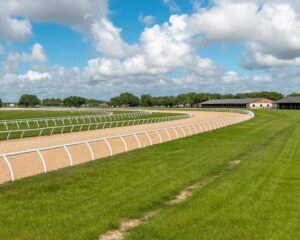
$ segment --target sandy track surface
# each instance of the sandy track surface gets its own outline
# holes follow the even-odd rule
[[[166,122],[133,126],[90,131],[69,133],[58,135],[46,136],[12,140],[0,142],[0,155],[8,153],[33,149],[53,146],[113,136],[133,133],[162,128],[168,128],[220,119],[238,119],[245,118],[245,115],[237,113],[217,112],[200,112],[190,112],[194,117],[185,119]],[[45,164],[47,172],[86,162],[91,161],[93,157],[89,148],[85,144],[68,147],[70,153],[72,157],[71,162],[67,152],[64,148],[43,151],[42,154],[45,161],[41,163],[41,156],[36,153],[30,153],[9,157],[9,161],[13,170],[14,179],[19,179],[45,172]],[[139,135],[139,139],[142,148],[143,147],[158,143],[176,139],[175,132],[168,132],[160,131],[161,139],[156,133],[150,133],[148,137],[144,134]],[[105,141],[101,141],[90,144],[95,159],[103,158],[111,155],[110,149]],[[0,158],[0,183],[11,181],[12,177],[6,162],[4,158]],[[117,154],[126,151],[124,144],[120,139],[109,140],[113,154]],[[129,151],[140,147],[133,136],[129,136],[124,139],[126,141]],[[191,131],[188,129],[184,129],[178,133],[179,137],[190,135]],[[149,142],[149,136],[151,139]],[[192,133],[196,134],[197,132]]]

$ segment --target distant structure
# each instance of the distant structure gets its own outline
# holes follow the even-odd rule
[[[300,97],[286,97],[286,98],[279,100],[275,102],[278,109],[300,109]]]
[[[16,107],[16,104],[14,103],[10,103],[9,102],[8,107],[12,107],[10,108]]]
[[[274,103],[272,100],[264,98],[248,98],[246,99],[222,99],[210,100],[200,103],[199,106],[203,108],[243,108],[262,109],[269,109],[274,108]]]

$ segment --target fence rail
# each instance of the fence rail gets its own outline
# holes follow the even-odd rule
[[[210,131],[228,126],[252,119],[254,117],[254,113],[250,111],[241,111],[241,116],[229,116],[219,119],[196,123],[165,128],[156,129],[114,136],[72,143],[42,148],[39,148],[23,151],[8,153],[0,155],[0,159],[3,158],[9,172],[9,178],[5,181],[12,181],[16,180],[15,172],[10,160],[13,157],[23,155],[21,154],[35,153],[45,174],[49,171],[47,163],[45,159],[45,153],[51,150],[60,149],[64,151],[68,157],[70,167],[74,165],[74,155],[70,152],[70,147],[77,146],[85,146],[90,156],[86,156],[87,160],[95,160],[96,156],[95,151],[92,144],[96,142],[104,142],[109,152],[110,157],[115,154],[111,141],[118,138],[123,144],[124,151],[128,151],[130,143],[126,141],[126,137],[134,137],[138,148],[144,147],[141,138],[143,136],[147,139],[149,145],[155,144],[152,134],[156,135],[159,139],[159,143],[167,141],[175,140],[179,138]],[[162,134],[167,134],[167,139],[163,140]],[[172,132],[176,137],[171,137]],[[30,176],[30,174],[25,176]]]
[[[121,121],[99,122],[93,123],[93,122],[85,124],[68,125],[48,127],[40,128],[13,130],[0,131],[0,140],[8,140],[18,138],[22,138],[34,136],[43,136],[57,134],[69,133],[94,130],[116,127],[121,127],[135,125],[154,123],[183,119],[185,118],[192,117],[188,114],[184,114],[186,115],[171,116],[154,118],[132,119],[125,120]],[[137,113],[132,115],[137,116]]]
[[[71,125],[75,123],[80,124],[91,123],[95,123],[98,121],[118,120],[126,118],[132,118],[139,117],[145,115],[151,114],[151,111],[140,111],[142,112],[137,112],[118,114],[113,114],[112,112],[103,114],[91,115],[74,116],[62,117],[46,118],[28,119],[6,120],[0,121],[0,127],[7,129],[5,130],[10,130],[10,128],[16,128],[19,130],[23,128],[29,129],[33,127],[38,127],[39,129],[41,125],[45,125],[48,127],[51,125],[57,126],[62,125],[62,126]]]

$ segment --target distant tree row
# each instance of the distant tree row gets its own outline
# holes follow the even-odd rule
[[[119,107],[126,106],[130,107],[139,106],[151,107],[156,106],[163,106],[172,107],[176,106],[181,107],[192,107],[201,102],[213,99],[225,99],[234,98],[238,99],[245,98],[267,98],[275,101],[284,98],[283,94],[276,92],[268,92],[264,91],[262,92],[243,93],[233,94],[203,93],[198,93],[192,92],[190,93],[180,94],[176,96],[162,96],[156,97],[149,94],[145,94],[138,97],[131,93],[127,92],[123,93],[118,96],[112,98],[107,102],[99,100],[93,99],[87,99],[83,97],[77,96],[71,96],[64,99],[56,98],[46,98],[41,101],[38,97],[34,95],[30,95],[26,94],[21,97],[18,103],[19,106],[27,107],[44,106],[55,107],[53,106],[80,107],[103,107],[108,106]],[[288,96],[300,96],[300,93],[293,93]],[[1,99],[0,100],[0,107],[3,106]]]
[[[298,93],[294,92],[294,93],[287,95],[291,97],[296,97],[300,96],[300,93]]]
[[[53,107],[57,106],[76,107],[80,107],[84,106],[91,107],[99,107],[106,102],[104,102],[104,101],[92,99],[88,99],[81,97],[75,96],[71,96],[64,99],[56,98],[48,98],[42,100],[42,101],[35,95],[31,95],[25,94],[20,97],[18,104],[20,106],[27,107],[46,106]]]

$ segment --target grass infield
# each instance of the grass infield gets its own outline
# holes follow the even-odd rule
[[[256,118],[247,122],[212,132],[150,147],[123,154],[107,159],[7,184],[0,186],[0,239],[98,239],[99,235],[111,229],[116,228],[122,219],[140,217],[144,212],[157,209],[162,209],[156,216],[127,234],[125,239],[206,239],[300,239],[300,200],[300,146],[300,111],[256,111]],[[193,195],[184,202],[168,208],[163,203],[171,199],[187,186],[223,171],[231,160],[242,160],[234,170],[223,175],[202,188],[195,191]]]
[[[69,110],[63,111],[57,111],[37,110],[16,110],[6,111],[8,110],[1,111],[1,107],[0,109],[0,120],[9,120],[20,119],[41,118],[62,117],[73,116],[92,115],[97,114],[101,114],[107,112],[109,112],[109,110],[105,111],[78,111],[80,110],[73,111]]]

